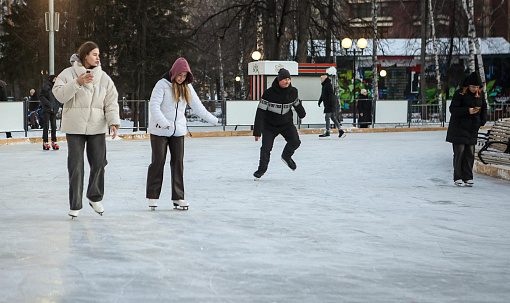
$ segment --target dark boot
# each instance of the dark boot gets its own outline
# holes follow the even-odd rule
[[[290,156],[286,156],[282,155],[282,160],[291,170],[295,170],[297,167],[296,163],[293,160]]]
[[[326,130],[324,134],[319,135],[320,138],[329,137],[330,135],[330,134],[329,130]]]

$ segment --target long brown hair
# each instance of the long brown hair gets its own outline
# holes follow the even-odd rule
[[[85,57],[93,50],[97,48],[99,48],[97,44],[91,41],[86,41],[88,42],[83,43],[78,50],[78,54],[81,64],[84,65],[85,61]]]
[[[190,104],[191,98],[191,94],[188,86],[186,81],[184,81],[180,84],[179,84],[174,80],[172,83],[173,94],[178,103],[182,96],[183,97],[188,105]]]
[[[475,97],[478,98],[480,97],[479,92],[483,91],[482,90],[482,88],[478,88],[475,93]],[[461,93],[459,94],[464,95],[465,95],[467,91],[469,88],[469,86],[465,86],[467,87],[464,87]]]

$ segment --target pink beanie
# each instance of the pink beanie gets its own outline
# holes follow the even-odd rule
[[[171,82],[172,80],[173,82],[177,75],[183,72],[187,72],[188,74],[187,73],[186,83],[190,84],[193,80],[193,76],[191,72],[191,70],[188,63],[185,58],[181,57],[176,60],[172,66],[170,70],[169,74],[171,78]]]

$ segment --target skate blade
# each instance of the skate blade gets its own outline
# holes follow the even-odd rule
[[[332,137],[328,136],[330,137],[319,137],[319,140],[328,140]]]
[[[151,211],[155,211],[157,206],[150,206],[151,210]]]
[[[187,206],[174,206],[174,209],[182,211],[187,211],[189,207]]]

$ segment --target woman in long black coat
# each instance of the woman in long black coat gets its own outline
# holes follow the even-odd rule
[[[362,89],[359,96],[358,95],[357,106],[359,116],[358,120],[360,129],[361,128],[367,128],[372,122],[372,100],[369,98],[368,93],[366,89]]]
[[[451,115],[450,121],[447,133],[446,141],[451,142],[453,146],[454,157],[453,161],[454,173],[454,181],[457,186],[462,186],[462,182],[467,186],[473,186],[473,169],[475,153],[475,145],[477,142],[479,128],[485,124],[487,119],[487,104],[480,92],[481,81],[478,73],[471,73],[466,80],[463,88],[456,91],[453,97],[450,107],[449,107]]]

